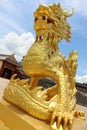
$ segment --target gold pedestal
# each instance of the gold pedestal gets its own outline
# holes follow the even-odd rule
[[[27,113],[23,111],[19,108],[18,108],[14,105],[8,102],[3,99],[2,99],[0,103],[0,120],[4,122],[6,126],[10,128],[10,130],[50,130],[49,125],[47,124],[43,121],[37,119],[33,117],[28,115]],[[79,119],[75,119],[72,130],[87,130],[87,120],[83,121]],[[78,107],[83,110],[84,112],[85,110],[86,115],[86,119],[87,117],[87,108],[80,106]],[[0,130],[5,130],[3,129],[2,129]]]
[[[24,111],[12,104],[4,100],[2,97],[4,89],[7,85],[9,82],[10,81],[0,78],[0,101],[1,99],[0,104],[0,130],[50,130],[50,128],[48,124],[47,124],[43,121],[37,119],[31,116]],[[79,119],[75,119],[74,121],[72,130],[87,130],[87,108],[82,106],[78,106],[77,104],[77,108],[78,108],[84,111],[86,115],[86,120],[84,121]]]
[[[10,130],[4,123],[4,121],[3,123],[0,119],[0,130]]]
[[[48,125],[44,122],[40,120],[34,118],[30,116],[25,112],[18,108],[12,104],[7,102],[8,101],[2,100],[0,103],[0,120],[2,120],[6,125],[8,127],[12,130],[50,130],[49,125]]]

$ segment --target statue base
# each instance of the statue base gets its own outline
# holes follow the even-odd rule
[[[28,115],[27,113],[19,108],[18,108],[14,105],[8,102],[3,99],[2,101],[1,99],[0,106],[0,120],[4,122],[6,125],[8,127],[12,130],[25,130],[23,129],[28,130],[50,130],[49,125],[44,122],[33,117]]]
[[[3,123],[0,119],[0,130],[10,130],[4,123],[4,121]]]
[[[0,104],[0,130],[50,130],[49,124],[48,124],[45,122],[35,118],[31,116],[27,113],[14,105],[12,103],[8,102],[2,98],[3,93],[4,89],[7,85],[9,82],[8,80],[2,79],[0,77],[0,84],[1,82],[0,89],[0,101],[1,99]],[[72,130],[87,130],[87,108],[82,106],[77,105],[77,109],[78,108],[83,111],[84,111],[86,116],[86,120],[75,119],[74,121]]]
[[[24,111],[19,108],[18,108],[14,105],[8,102],[3,99],[2,99],[0,103],[0,120],[4,122],[6,126],[10,128],[12,130],[25,130],[23,129],[28,130],[50,130],[50,129],[49,125],[45,122],[35,118],[29,115]],[[87,120],[84,121],[79,119],[75,119],[74,121],[72,130],[78,130],[76,129],[83,130],[87,130]],[[79,107],[80,109],[84,111],[86,115],[86,120],[87,118],[87,108],[80,106]],[[0,129],[3,130],[5,129]]]

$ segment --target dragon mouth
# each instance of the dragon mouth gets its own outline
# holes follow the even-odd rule
[[[39,30],[37,31],[36,32],[36,41],[39,42],[44,41],[42,40],[46,41],[48,38],[48,31],[46,30],[47,31]]]
[[[38,36],[36,37],[36,41],[40,42],[38,41],[43,41],[44,40],[44,36]]]

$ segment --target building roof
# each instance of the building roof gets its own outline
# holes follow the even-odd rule
[[[6,61],[17,66],[19,66],[19,63],[18,65],[17,61],[15,57],[15,54],[14,53],[10,55],[4,54],[0,54],[0,60]]]

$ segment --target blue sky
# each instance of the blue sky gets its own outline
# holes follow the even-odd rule
[[[29,47],[30,47],[34,40],[35,34],[35,32],[33,28],[33,23],[34,19],[33,14],[36,9],[39,5],[40,4],[44,4],[48,5],[49,4],[56,3],[60,2],[63,9],[67,8],[70,11],[73,7],[75,11],[73,16],[68,19],[68,21],[72,27],[72,32],[73,32],[70,44],[63,40],[59,45],[59,47],[63,54],[67,56],[68,57],[69,52],[72,50],[77,50],[79,54],[78,64],[79,64],[77,72],[77,81],[82,82],[87,82],[87,40],[87,1],[85,0],[71,0],[73,1],[67,0],[0,0],[0,53],[4,53],[9,54],[15,53],[17,55],[15,55],[18,60],[22,58],[23,54],[24,56],[26,52]]]

